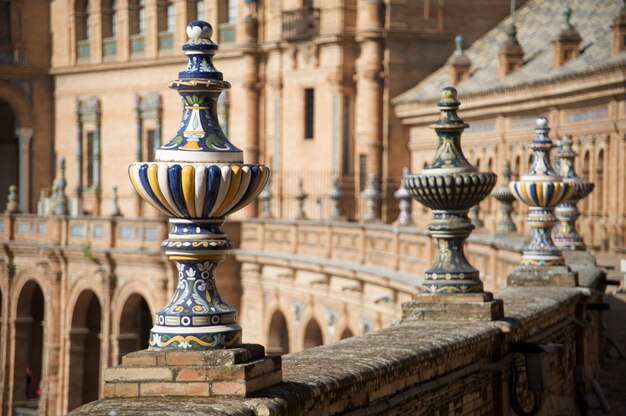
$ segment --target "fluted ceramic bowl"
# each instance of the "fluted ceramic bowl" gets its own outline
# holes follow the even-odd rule
[[[497,200],[501,202],[508,202],[510,203],[515,201],[515,198],[509,189],[508,186],[500,186],[492,191],[490,195],[497,199]]]
[[[269,178],[270,172],[266,166],[260,165],[233,164],[223,165],[196,163],[181,164],[177,163],[156,162],[152,163],[132,163],[129,168],[129,176],[134,187],[141,197],[167,216],[188,219],[201,219],[220,218],[238,211],[254,200],[263,189]]]
[[[509,188],[515,198],[521,201],[531,207],[535,207],[552,208],[570,199],[575,189],[574,185],[561,181],[514,181],[509,184]]]
[[[593,190],[596,184],[589,182],[565,182],[570,184],[574,186],[574,190],[568,202],[574,203],[584,198],[590,194]]]
[[[453,173],[437,175],[422,174],[418,175],[408,175],[403,178],[403,185],[415,200],[434,210],[467,210],[487,196],[495,186],[497,179],[497,175],[490,172],[472,172],[470,173]]]

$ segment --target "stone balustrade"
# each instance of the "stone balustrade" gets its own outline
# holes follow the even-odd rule
[[[0,240],[30,243],[44,243],[62,246],[80,246],[88,242],[92,248],[113,249],[129,249],[156,250],[160,242],[167,237],[168,229],[166,221],[161,219],[134,219],[103,217],[68,217],[58,216],[42,217],[29,214],[5,215],[0,216]]]
[[[379,224],[367,224],[342,222],[301,221],[274,219],[249,219],[242,222],[241,243],[237,252],[240,259],[243,254],[255,254],[261,257],[267,256],[286,255],[306,257],[308,262],[313,263],[317,262],[327,264],[330,259],[338,267],[355,268],[358,264],[365,274],[377,274],[401,280],[409,279],[414,286],[420,283],[428,266],[436,253],[436,247],[425,228]],[[483,274],[482,278],[488,290],[496,290],[506,285],[506,274],[514,268],[519,262],[525,238],[517,235],[500,236],[476,232],[468,238],[466,251],[469,259]]]

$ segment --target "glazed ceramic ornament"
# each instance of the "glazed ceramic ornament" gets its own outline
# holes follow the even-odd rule
[[[170,260],[175,262],[178,273],[178,285],[168,304],[156,313],[157,324],[151,329],[150,348],[211,349],[237,346],[241,341],[241,329],[236,320],[236,310],[222,300],[216,286],[215,269],[233,246],[221,229],[225,216],[243,208],[255,199],[264,187],[269,177],[269,169],[262,165],[244,165],[242,151],[231,143],[220,128],[216,112],[218,95],[230,85],[211,63],[218,46],[211,40],[212,26],[204,21],[194,21],[186,28],[189,39],[183,47],[189,64],[170,85],[182,97],[183,111],[180,127],[172,139],[156,150],[155,161],[135,163],[128,168],[131,182],[141,197],[170,218],[171,230],[168,239],[161,245]]]
[[[565,264],[560,250],[555,246],[551,236],[551,231],[556,221],[554,210],[557,205],[570,198],[574,190],[572,185],[563,181],[553,168],[550,162],[550,154],[553,144],[548,136],[549,128],[547,118],[539,117],[536,122],[536,136],[530,146],[534,155],[532,164],[528,172],[518,181],[511,182],[509,186],[511,191],[515,198],[529,206],[529,211],[527,223],[530,228],[531,242],[524,250],[521,263],[525,265],[542,266],[556,266]]]
[[[511,214],[513,211],[513,203],[515,199],[510,190],[509,185],[511,177],[510,163],[507,159],[504,166],[502,185],[492,191],[491,195],[500,202],[500,218],[496,226],[496,233],[501,234],[511,233],[516,231],[516,227],[511,218]]]
[[[429,226],[430,235],[436,239],[439,250],[438,255],[432,267],[426,271],[426,278],[422,288],[426,292],[442,294],[459,293],[484,293],[483,285],[479,277],[479,271],[470,264],[464,253],[464,242],[474,228],[468,217],[468,210],[487,196],[496,184],[497,176],[490,172],[477,172],[475,166],[468,162],[463,153],[460,140],[462,131],[469,126],[456,114],[460,104],[457,98],[457,91],[450,86],[442,90],[438,105],[440,109],[440,118],[431,126],[438,134],[438,144],[435,156],[431,164],[418,175],[404,175],[403,185],[413,198],[433,210],[433,220]]]
[[[568,200],[557,206],[555,213],[559,223],[553,238],[555,245],[562,250],[585,251],[586,247],[582,238],[578,233],[575,226],[576,221],[580,215],[577,205],[578,201],[588,196],[594,188],[594,183],[583,181],[574,171],[573,165],[576,154],[572,147],[572,140],[571,136],[567,136],[560,140],[561,144],[561,150],[559,154],[560,172],[564,182],[572,185],[574,189],[572,195]]]

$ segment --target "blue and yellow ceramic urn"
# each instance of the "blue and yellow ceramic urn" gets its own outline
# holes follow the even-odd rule
[[[168,239],[161,244],[168,258],[175,263],[178,271],[178,285],[168,304],[156,313],[156,325],[151,329],[150,348],[195,349],[212,349],[233,347],[241,343],[241,327],[237,324],[236,310],[223,301],[217,289],[214,270],[233,246],[221,229],[226,216],[241,209],[253,201],[263,189],[269,177],[269,169],[264,165],[244,165],[242,151],[231,144],[220,127],[216,111],[219,94],[231,86],[211,62],[218,46],[211,40],[212,28],[208,22],[194,21],[186,28],[189,39],[183,46],[189,64],[169,86],[182,96],[183,112],[180,127],[171,140],[156,150],[155,162],[133,163],[128,170],[131,182],[141,197],[170,218],[171,230]]]

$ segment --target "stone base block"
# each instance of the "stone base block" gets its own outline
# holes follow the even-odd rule
[[[467,294],[430,294],[426,293],[414,295],[414,300],[402,304],[403,321],[410,320],[434,320],[436,321],[443,320],[491,321],[501,319],[504,315],[502,300],[494,299],[492,294],[488,292],[483,293]]]
[[[523,265],[517,265],[507,276],[507,284],[510,286],[542,286],[565,287],[574,287],[578,286],[578,273],[574,272],[567,266],[545,266]]]
[[[237,396],[243,398],[256,391],[282,382],[281,358],[277,356],[265,356],[264,346],[255,344],[244,344],[237,348],[230,349],[201,351],[195,350],[144,350],[128,354],[122,358],[122,365],[104,370],[103,398],[136,397],[192,397]]]
[[[590,253],[586,251],[579,251],[563,250],[562,254],[567,265],[578,265],[591,267],[596,266],[596,258]]]

